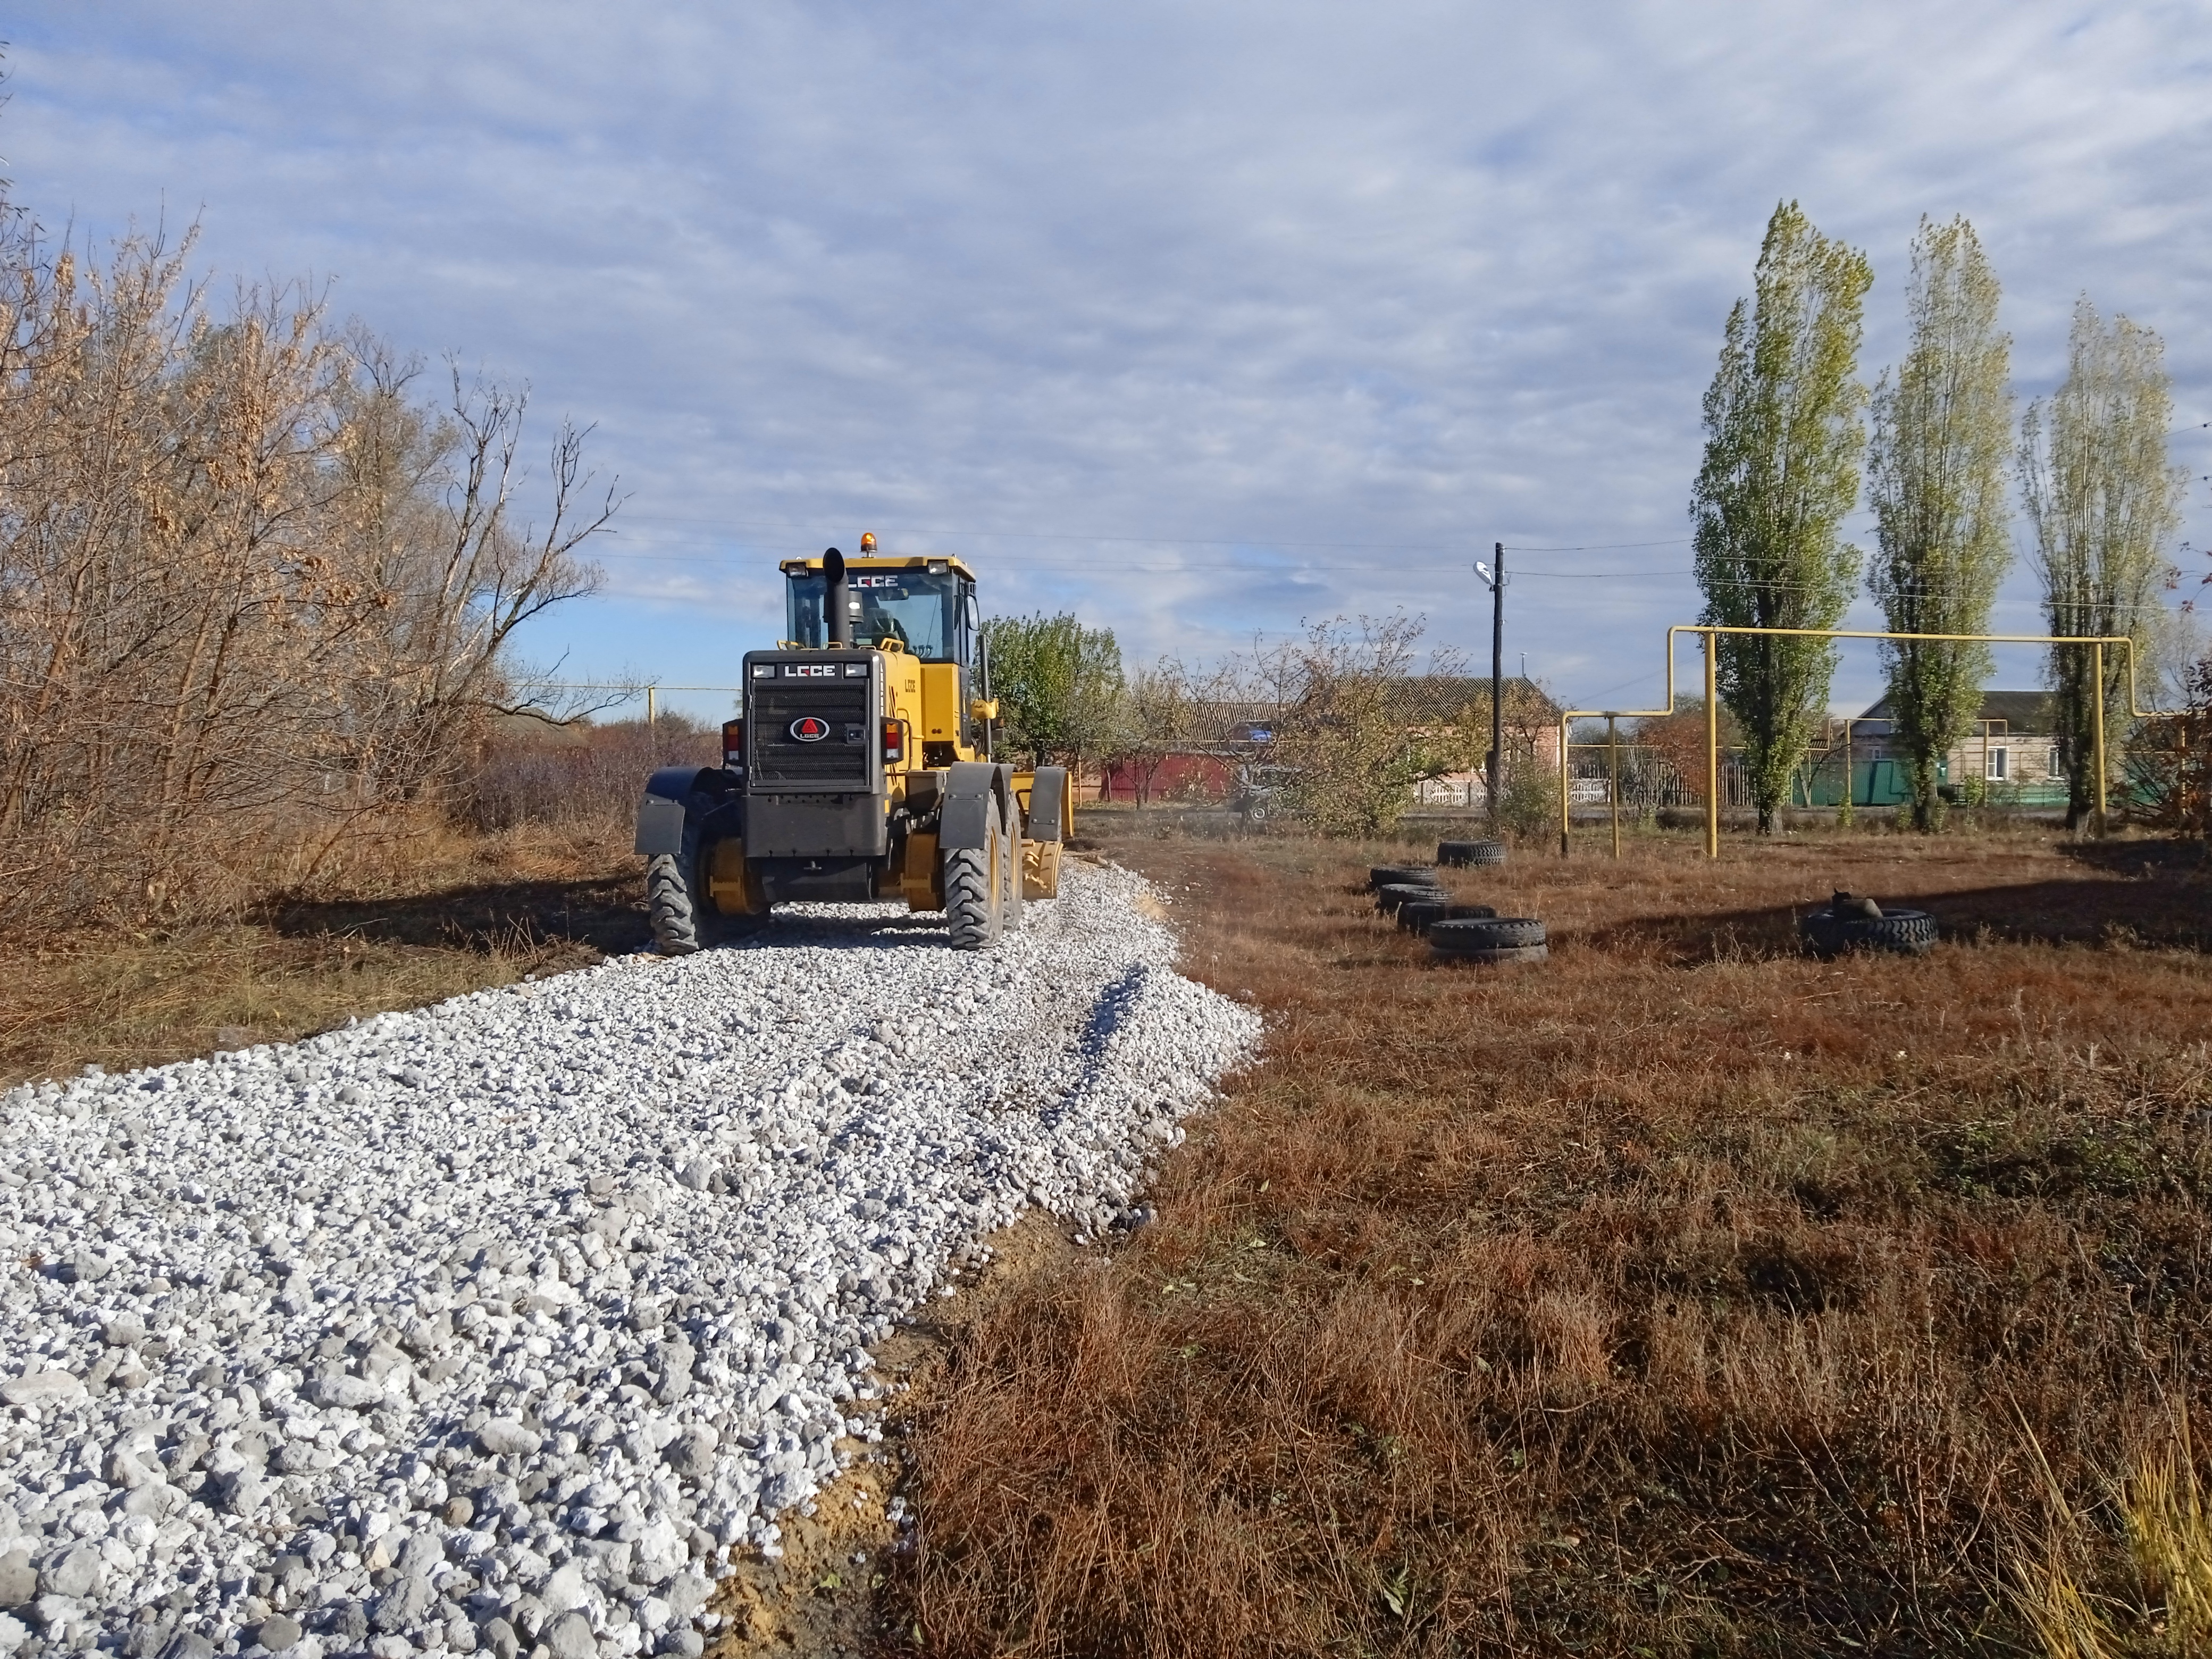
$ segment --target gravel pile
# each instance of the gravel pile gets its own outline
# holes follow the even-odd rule
[[[560,1658],[702,1651],[702,1608],[732,1547],[775,1548],[777,1516],[834,1477],[841,1437],[872,1438],[868,1343],[979,1255],[978,1239],[1039,1204],[1094,1233],[1132,1222],[1150,1164],[1256,1036],[1255,1017],[1170,971],[1171,937],[1133,908],[1142,884],[1127,873],[1072,864],[1059,902],[1029,906],[1024,932],[981,955],[945,950],[941,927],[887,906],[810,906],[752,945],[676,961],[642,957],[278,1045],[131,1074],[15,1089],[0,1108],[0,1654],[113,1648],[135,1655],[538,1652]]]

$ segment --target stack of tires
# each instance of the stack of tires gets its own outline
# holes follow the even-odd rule
[[[1448,901],[1449,896],[1432,866],[1378,866],[1370,869],[1369,888],[1376,894],[1378,910],[1384,915],[1395,915],[1407,902]]]
[[[1431,923],[1425,935],[1433,951],[1441,958],[1455,961],[1493,963],[1545,961],[1548,954],[1544,923],[1535,919],[1493,916],[1445,919]]]
[[[1434,866],[1377,866],[1370,869],[1369,887],[1376,893],[1378,911],[1395,917],[1399,927],[1425,939],[1438,957],[1450,960],[1489,963],[1540,961],[1548,957],[1543,923],[1530,918],[1500,918],[1492,906],[1455,902],[1442,884]],[[1503,863],[1504,848],[1496,842],[1443,842],[1439,848],[1439,862],[1480,865]],[[1467,854],[1467,849],[1490,849]]]

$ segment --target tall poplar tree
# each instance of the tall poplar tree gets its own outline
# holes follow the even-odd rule
[[[2004,473],[2012,431],[2008,337],[1996,329],[2000,289],[1971,224],[1961,216],[1941,227],[1923,218],[1913,244],[1907,307],[1911,333],[1906,357],[1893,374],[1886,372],[1874,395],[1869,483],[1879,541],[1869,583],[1893,632],[1985,634],[1995,596],[2011,558]],[[1943,811],[1936,781],[1940,761],[1971,731],[1992,665],[1986,646],[1964,642],[1895,641],[1884,644],[1895,744],[1904,750],[1911,778],[1915,827],[1925,831],[1939,828]]]
[[[1866,392],[1855,375],[1864,296],[1874,277],[1863,253],[1820,235],[1795,202],[1780,204],[1771,219],[1755,271],[1753,296],[1731,308],[1717,372],[1705,399],[1705,449],[1692,503],[1697,575],[1705,597],[1703,621],[1723,625],[1824,629],[1836,627],[1852,599],[1861,555],[1839,539],[1840,523],[1857,499]],[[1719,635],[1717,675],[1722,698],[1741,723],[1760,832],[1771,833],[1826,695],[1837,654],[1824,639]]]
[[[2052,398],[2032,403],[2023,421],[2020,465],[2050,632],[2059,635],[2130,637],[2140,659],[2148,652],[2163,614],[2158,595],[2171,573],[2162,550],[2179,525],[2186,471],[2169,465],[2166,442],[2172,403],[2159,336],[2122,316],[2107,327],[2085,295],[2075,307],[2066,378]],[[2069,829],[2076,827],[2094,805],[2094,733],[2099,697],[2104,700],[2110,748],[2125,710],[2125,651],[2106,650],[2104,685],[2094,686],[2087,647],[2052,647],[2051,671],[2057,691],[2058,724],[2069,755]]]

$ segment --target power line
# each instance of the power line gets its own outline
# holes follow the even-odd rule
[[[1690,544],[1693,538],[1680,538],[1661,541],[1643,542],[1626,544],[1595,544],[1555,547],[1524,546],[1507,544],[1504,550],[1520,552],[1555,552],[1591,550],[1613,550]]]
[[[1302,547],[1351,550],[1402,550],[1455,551],[1463,545],[1458,542],[1383,542],[1285,540],[1262,537],[1204,538],[1154,535],[1115,535],[1067,532],[1019,532],[904,526],[893,533],[914,536],[1160,545]],[[824,531],[821,522],[739,520],[711,516],[660,514],[625,509],[622,521],[709,524],[736,529],[803,530],[836,535],[835,529]],[[1471,540],[1463,544],[1472,550],[1477,544]]]

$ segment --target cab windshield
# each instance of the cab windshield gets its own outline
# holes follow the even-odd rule
[[[847,580],[853,641],[857,647],[879,647],[892,641],[907,652],[924,660],[966,662],[969,659],[968,617],[964,590],[971,584],[952,571],[935,575],[925,570],[879,570],[850,569]],[[821,648],[828,643],[824,616],[825,578],[820,571],[791,573],[787,578],[787,638],[803,648]]]

